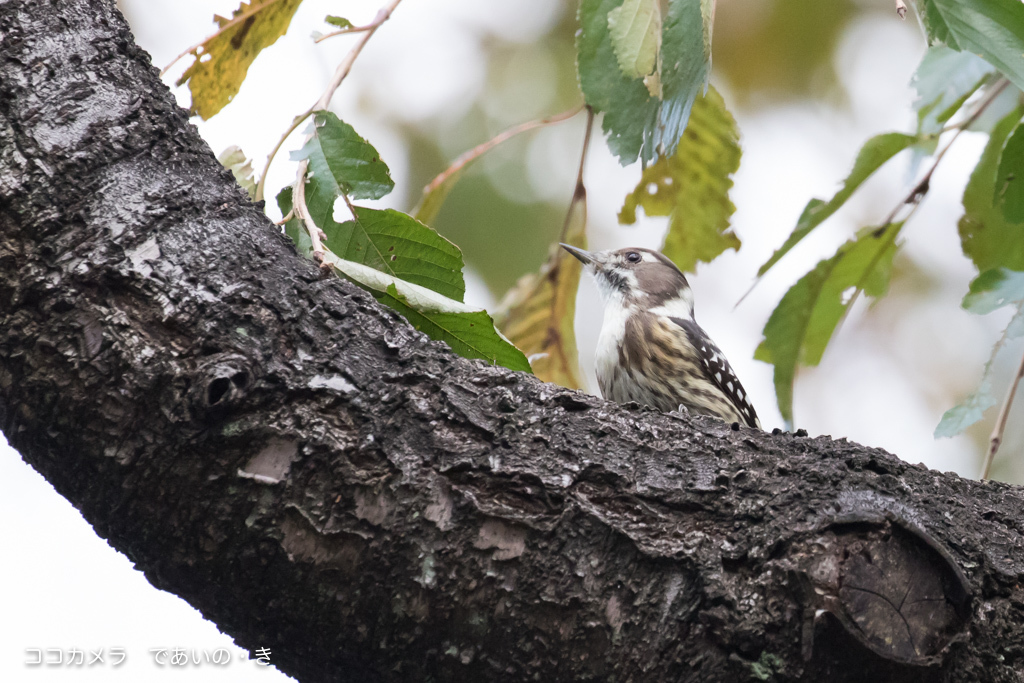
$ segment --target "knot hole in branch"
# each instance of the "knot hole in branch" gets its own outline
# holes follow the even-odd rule
[[[927,680],[909,672],[908,666],[938,671],[951,646],[967,637],[972,610],[971,587],[951,553],[934,537],[916,525],[895,517],[862,521],[844,520],[819,539],[818,569],[810,573],[817,578],[815,589],[819,608],[835,617],[852,640],[866,649],[861,651],[835,630],[826,628],[827,635],[813,637],[814,659],[828,664],[830,681],[874,680],[878,683],[890,681]],[[849,677],[839,671],[859,672]]]
[[[252,363],[244,356],[234,353],[218,353],[202,359],[197,369],[192,391],[192,403],[202,413],[219,414],[239,404],[248,393],[254,383],[255,375]]]

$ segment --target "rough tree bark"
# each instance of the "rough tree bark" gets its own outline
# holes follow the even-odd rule
[[[184,597],[245,647],[270,646],[277,666],[302,681],[519,680],[715,681],[764,680],[1020,681],[1023,674],[1024,501],[1017,487],[961,480],[846,441],[764,434],[705,418],[684,418],[620,406],[455,356],[343,281],[321,278],[235,186],[174,102],[110,0],[0,0],[0,425],[12,445],[158,587]]]

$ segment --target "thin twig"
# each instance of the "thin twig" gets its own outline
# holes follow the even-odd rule
[[[914,214],[930,188],[930,181],[942,159],[962,132],[968,128],[985,110],[1006,87],[1010,82],[1003,76],[1000,80],[995,82],[992,88],[980,102],[971,115],[957,126],[955,134],[949,141],[937,154],[931,166],[918,183],[914,186],[903,200],[895,206],[877,230],[883,230],[892,225],[900,211],[909,205],[910,209],[902,219],[905,223]],[[853,307],[863,290],[858,286],[836,327],[834,334],[839,330],[846,318],[847,314]],[[893,241],[897,235],[893,235]]]
[[[1003,91],[1010,82],[1007,78],[1001,77],[978,104],[970,116],[956,126],[956,131],[951,139],[936,155],[934,161],[922,178],[911,190],[902,202],[893,209],[880,227],[885,228],[893,222],[903,206],[911,204],[916,206],[928,192],[931,179],[941,161],[963,131],[975,122],[987,108]]]
[[[587,120],[584,140],[582,148],[574,192],[559,238],[559,242],[565,241],[575,213],[576,207],[582,205],[583,209],[583,216],[582,220],[585,226],[586,220],[586,191],[583,179],[583,174],[591,140],[594,118],[594,112],[592,108],[587,106]]]
[[[347,76],[353,63],[369,40],[380,26],[389,19],[394,10],[400,4],[401,0],[392,0],[387,5],[379,10],[377,16],[366,28],[366,33],[339,65],[328,87],[313,108],[314,111],[327,108],[336,90]]]
[[[594,110],[587,105],[587,121],[575,186],[558,241],[565,242],[571,225],[580,225],[580,230],[585,231],[587,220],[587,195],[583,179],[585,165],[591,141],[594,118]],[[557,310],[557,299],[560,289],[555,281],[564,276],[563,264],[569,268],[581,267],[580,263],[567,252],[560,248],[556,248],[551,251],[547,262],[540,272],[542,276],[550,280],[554,287],[556,300],[552,302],[553,310]],[[576,365],[578,373],[578,358],[570,360],[562,343],[550,344],[547,348],[553,347],[559,358],[561,365],[573,374],[570,368]],[[548,341],[561,339],[562,334],[559,328],[563,321],[552,316],[548,316],[545,337]],[[550,351],[534,355],[538,357],[550,356]],[[575,299],[575,290],[569,295]],[[531,355],[531,364],[535,358]]]
[[[161,78],[176,63],[189,54],[194,52],[229,29],[235,26],[276,3],[279,0],[270,0],[264,4],[252,8],[248,11],[234,17],[209,36],[200,42],[195,44],[188,48],[172,60],[160,73]]]
[[[308,116],[315,111],[326,110],[336,90],[347,76],[356,58],[376,31],[390,16],[401,0],[392,0],[389,4],[380,10],[371,26],[338,66],[327,88],[318,100],[303,116]],[[295,182],[293,186],[293,209],[301,219],[312,240],[314,259],[322,263],[324,250],[318,235],[322,234],[309,214],[305,199],[305,177],[308,166],[308,159],[301,161],[298,165]],[[307,141],[312,138],[313,133],[307,136]],[[343,194],[347,204],[349,198]]]
[[[1019,384],[1024,374],[1024,358],[1023,356],[1015,376],[1009,387],[1001,408],[992,433],[990,437],[989,446],[982,468],[981,479],[985,480],[989,478],[990,469],[995,455],[1001,444],[1010,409]]]
[[[291,125],[281,137],[275,145],[268,157],[267,161],[260,175],[254,195],[254,201],[261,201],[264,197],[264,191],[266,178],[271,164],[276,155],[286,140],[298,127],[303,122],[313,113],[311,109],[295,117]]]
[[[583,109],[584,105],[582,104],[573,109],[547,117],[519,124],[503,131],[487,141],[463,153],[447,168],[435,177],[429,184],[424,187],[423,196],[430,194],[469,163],[502,143],[515,136],[533,129],[563,121],[573,117]]]
[[[326,34],[320,35],[314,38],[314,43],[319,43],[327,39],[341,35],[370,31],[375,27],[375,22],[364,26],[351,26],[339,29]]]
[[[301,174],[293,189],[293,207],[292,212],[303,224],[311,240],[313,256],[318,263],[322,261],[325,252],[321,241],[325,236],[309,215],[307,204],[305,198],[305,182]],[[299,164],[305,168],[306,161]]]
[[[378,29],[391,15],[401,0],[391,0],[388,5],[380,9],[376,17],[366,32],[338,66],[330,82],[321,97],[307,110],[295,118],[292,124],[279,140],[270,154],[261,174],[255,193],[255,201],[263,200],[266,176],[274,158],[287,138],[304,121],[316,111],[327,109],[334,93],[348,74],[353,64],[365,45]],[[297,176],[297,184],[304,177],[308,164],[307,160],[299,163],[299,172]],[[309,213],[304,211],[299,214],[304,215]],[[292,194],[297,195],[297,191]]]

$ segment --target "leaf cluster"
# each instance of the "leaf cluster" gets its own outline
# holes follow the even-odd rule
[[[468,358],[479,358],[517,370],[531,370],[525,356],[497,331],[489,314],[462,304],[465,292],[462,252],[438,233],[405,213],[389,209],[381,210],[353,204],[352,200],[382,198],[394,187],[389,170],[374,148],[332,112],[315,112],[304,148],[292,154],[292,160],[309,162],[303,181],[308,214],[317,229],[323,232],[325,251],[324,261],[340,275],[369,291],[381,302],[403,314],[418,329]],[[293,191],[289,186],[278,195],[279,208],[287,216],[286,231],[303,253],[313,256],[312,241],[293,204]],[[344,200],[352,219],[339,223],[333,218],[336,201]]]
[[[801,278],[785,295],[769,319],[755,357],[773,364],[777,397],[783,418],[792,425],[793,386],[798,365],[816,365],[851,303],[861,292],[876,297],[885,295],[901,229],[930,189],[930,178],[946,150],[963,130],[982,130],[991,138],[963,194],[965,214],[958,224],[963,252],[981,272],[964,303],[965,310],[984,313],[971,299],[1006,281],[998,274],[1024,270],[1024,184],[1024,131],[1017,137],[1024,81],[1024,5],[1014,0],[921,0],[917,5],[930,45],[911,82],[916,90],[917,129],[912,133],[885,133],[865,142],[848,177],[831,200],[811,199],[785,242],[758,271],[759,278],[776,265],[785,255],[841,207],[867,179],[902,151],[913,150],[915,168],[930,160],[930,168],[881,226],[864,230]],[[984,410],[993,404],[990,360],[978,392],[945,414],[935,433],[941,436],[955,435],[981,418]],[[994,353],[1013,335],[1013,322]],[[939,151],[941,135],[950,134],[949,142]],[[1003,301],[1019,306],[1023,296]]]

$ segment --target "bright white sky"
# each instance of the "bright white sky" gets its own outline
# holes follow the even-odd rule
[[[905,161],[888,166],[839,214],[790,257],[784,271],[771,277],[734,311],[759,264],[784,240],[810,196],[829,196],[848,171],[859,145],[870,135],[887,130],[909,130],[912,94],[906,85],[924,48],[915,26],[880,13],[853,26],[837,56],[851,108],[812,103],[735,113],[743,133],[744,157],[732,197],[738,208],[733,225],[745,244],[739,255],[731,251],[693,278],[698,318],[727,354],[769,429],[781,425],[772,389],[770,367],[751,359],[766,318],[791,281],[847,238],[855,228],[880,220],[909,187]],[[234,659],[228,667],[188,666],[188,673],[154,665],[151,648],[236,649],[230,640],[179,598],[152,588],[127,559],[107,546],[64,499],[0,440],[0,515],[8,519],[3,590],[0,594],[0,680],[33,681],[188,680],[268,681],[289,680],[278,672]],[[943,283],[933,298],[910,310],[882,303],[870,317],[861,301],[838,335],[820,367],[800,374],[795,407],[798,424],[813,434],[829,434],[884,448],[908,460],[975,477],[977,449],[966,437],[935,442],[931,433],[947,406],[949,385],[964,395],[975,387],[987,354],[1007,317],[977,318],[958,308],[974,269],[959,253],[955,224],[961,189],[985,138],[969,134],[950,153],[933,182],[931,194],[906,232],[906,249],[921,270]],[[422,121],[467,106],[487,75],[481,42],[491,35],[526,41],[556,21],[563,5],[545,0],[435,0],[429,3],[407,0],[369,45],[335,99],[335,108],[380,150],[399,186],[387,204],[407,209],[418,191],[402,181],[409,175],[400,137],[373,115],[376,107],[402,112],[409,121]],[[216,152],[236,143],[260,163],[293,116],[314,101],[349,44],[339,39],[314,47],[308,37],[325,14],[342,12],[358,25],[374,16],[378,2],[306,0],[293,22],[292,32],[257,60],[241,93],[222,115],[198,127]],[[209,32],[211,11],[229,15],[235,0],[124,0],[137,38],[160,66]],[[627,232],[614,222],[622,198],[638,180],[639,168],[621,169],[598,140],[588,170],[592,247],[659,246],[665,223],[647,219]],[[581,126],[565,133],[542,132],[528,155],[535,187],[549,187],[544,172],[571,186]],[[27,668],[28,648],[94,649],[124,647],[128,660],[121,666]],[[600,313],[595,289],[587,282],[581,290],[577,323],[583,367],[589,371]],[[268,184],[273,191],[290,181],[295,169],[283,155],[277,160]],[[1005,452],[1020,451],[1020,434],[1009,433]],[[478,286],[469,296],[486,305],[492,296]],[[187,91],[179,89],[181,104],[188,104]],[[398,59],[414,49],[417,59]],[[718,83],[728,102],[728,84]],[[504,107],[516,106],[513,92]],[[528,68],[546,68],[541,59]]]

